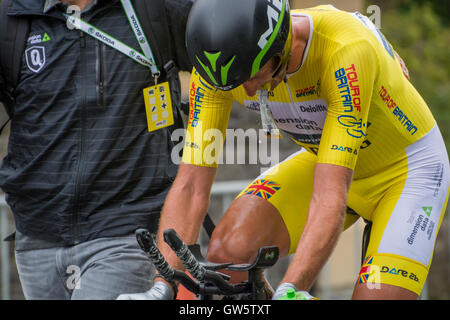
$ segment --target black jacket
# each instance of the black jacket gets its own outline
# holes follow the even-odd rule
[[[172,147],[171,132],[183,125],[175,107],[176,125],[148,133],[142,89],[154,83],[149,69],[80,31],[68,29],[61,13],[65,7],[61,4],[44,13],[44,1],[28,0],[16,0],[9,11],[10,15],[25,15],[31,17],[31,30],[23,58],[20,79],[14,93],[15,103],[10,110],[11,124],[8,152],[0,166],[0,185],[13,212],[17,230],[26,235],[64,245],[69,245],[101,237],[127,235],[142,227],[155,230],[163,202],[178,169],[171,159]],[[139,46],[121,5],[118,0],[100,1],[82,16],[84,20],[140,51]],[[166,36],[171,38],[176,49],[175,64],[182,70],[190,71],[191,66],[185,53],[184,29],[192,0],[166,0],[166,11],[170,32]],[[151,43],[152,49],[159,44]]]

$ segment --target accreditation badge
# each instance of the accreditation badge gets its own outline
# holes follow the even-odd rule
[[[174,123],[173,109],[172,104],[170,90],[168,82],[164,82],[144,89],[143,92],[145,104],[149,133],[159,129],[173,125]]]

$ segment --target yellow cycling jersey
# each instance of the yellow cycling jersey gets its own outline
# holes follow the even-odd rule
[[[318,163],[327,163],[347,167],[355,171],[355,178],[365,177],[381,170],[405,157],[405,148],[420,139],[435,126],[435,121],[426,103],[404,75],[391,45],[369,19],[359,13],[351,13],[339,10],[331,6],[320,6],[312,8],[292,11],[290,15],[306,17],[310,22],[310,34],[300,68],[269,93],[269,105],[278,128],[300,145],[317,156]],[[190,113],[182,162],[204,166],[217,166],[218,154],[212,158],[203,156],[212,143],[223,144],[214,132],[218,130],[225,136],[232,104],[234,99],[249,109],[259,112],[258,97],[249,97],[242,86],[230,91],[221,91],[213,88],[194,70],[191,77],[190,90]]]

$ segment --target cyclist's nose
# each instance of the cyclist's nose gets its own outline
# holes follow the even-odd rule
[[[253,80],[249,80],[244,83],[243,86],[245,90],[247,95],[251,97],[255,96],[257,91],[261,86],[258,82]]]

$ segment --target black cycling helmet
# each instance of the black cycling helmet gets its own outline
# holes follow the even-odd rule
[[[186,43],[189,57],[199,74],[213,87],[223,90],[230,90],[239,86],[254,76],[269,59],[275,56],[280,56],[282,67],[286,67],[290,55],[292,36],[289,5],[288,0],[196,0],[191,10],[187,24]]]

